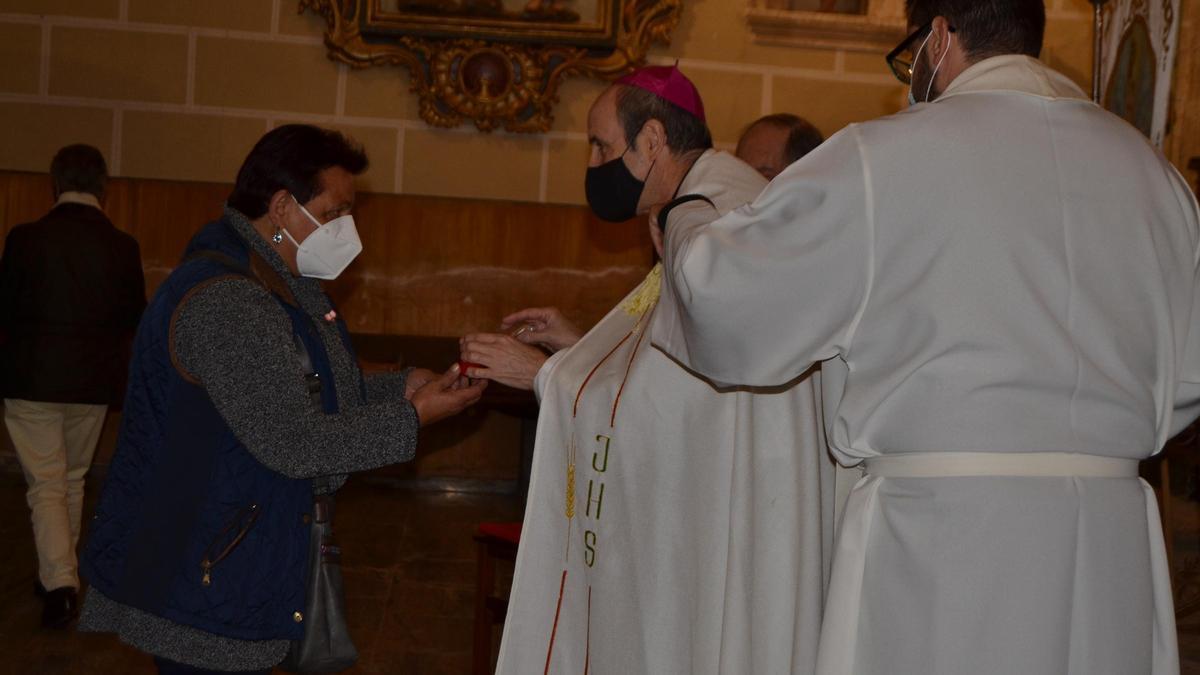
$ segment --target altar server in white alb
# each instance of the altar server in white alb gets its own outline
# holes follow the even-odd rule
[[[645,332],[656,311],[661,270],[657,266],[643,283],[581,338],[553,339],[556,322],[547,309],[517,313],[513,321],[533,321],[534,329],[519,338],[560,349],[522,378],[513,377],[520,354],[533,348],[505,335],[467,336],[462,353],[470,375],[535,388],[541,403],[531,484],[498,666],[500,674],[567,673],[598,675],[802,675],[814,672],[822,599],[832,544],[833,468],[824,443],[816,385],[810,376],[764,392],[720,391],[652,348]],[[754,169],[727,153],[713,150],[698,91],[676,67],[649,67],[606,89],[591,108],[588,125],[592,149],[586,188],[589,204],[602,219],[621,223],[678,193],[704,193],[722,214],[755,198],[766,184]]]
[[[651,332],[656,344],[703,374],[724,382],[755,385],[781,383],[821,361],[829,441],[839,461],[866,470],[850,497],[839,530],[819,652],[821,675],[1160,675],[1179,671],[1167,566],[1154,494],[1137,476],[1138,464],[1194,418],[1200,379],[1200,310],[1196,310],[1198,219],[1195,199],[1180,176],[1131,126],[1093,104],[1074,83],[1037,60],[1046,21],[1043,4],[1032,0],[908,0],[911,37],[894,69],[910,83],[915,105],[896,115],[848,127],[781,173],[752,205],[722,217],[700,201],[677,205],[666,218],[664,290]]]

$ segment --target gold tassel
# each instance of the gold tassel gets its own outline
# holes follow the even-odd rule
[[[568,521],[574,517],[575,513],[576,461],[577,449],[574,432],[572,432],[569,444],[567,461],[565,499],[565,514]]]
[[[651,270],[636,291],[624,300],[621,305],[621,309],[631,316],[641,316],[656,304],[661,292],[662,264],[658,263]]]
[[[575,463],[572,461],[567,464],[567,474],[566,495],[565,512],[568,520],[572,519],[575,514]]]

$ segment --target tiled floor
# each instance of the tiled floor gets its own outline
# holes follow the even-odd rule
[[[336,529],[342,549],[350,627],[362,657],[352,673],[419,675],[464,674],[470,671],[475,553],[471,535],[480,520],[518,520],[521,507],[516,496],[461,494],[401,489],[367,477],[354,478],[339,495]],[[0,567],[0,655],[0,673],[48,675],[150,674],[155,671],[148,657],[120,644],[113,636],[38,630],[40,604],[31,594],[35,565],[21,475],[0,470]],[[1200,675],[1200,616],[1181,623],[1180,638],[1184,675]],[[90,485],[89,507],[97,494],[96,485]]]
[[[352,673],[422,675],[461,674],[470,672],[475,572],[475,546],[471,536],[479,522],[520,520],[521,503],[515,496],[453,493],[408,490],[371,480],[369,476],[353,479],[339,494],[335,528],[342,551],[350,629],[362,656]],[[0,470],[0,571],[0,655],[0,673],[49,675],[115,673],[136,675],[156,672],[149,658],[123,645],[110,635],[42,631],[37,627],[41,605],[31,592],[36,566],[21,475]],[[99,489],[89,483],[89,508]]]

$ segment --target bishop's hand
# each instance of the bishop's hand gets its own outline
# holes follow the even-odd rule
[[[469,364],[465,372],[468,377],[491,380],[520,390],[532,390],[537,373],[548,358],[541,349],[524,343],[514,336],[501,334],[471,334],[460,340],[461,361]]]
[[[510,333],[515,339],[527,344],[538,345],[552,352],[556,352],[573,345],[581,338],[581,332],[555,307],[546,307],[544,308],[527,308],[506,316],[502,321],[501,330]]]

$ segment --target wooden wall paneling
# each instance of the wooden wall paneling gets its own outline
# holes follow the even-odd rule
[[[33,221],[44,215],[53,204],[52,191],[48,175],[22,172],[1,172],[0,177],[0,199],[4,200],[0,208],[0,212],[3,216],[4,222],[0,224],[0,236],[6,236],[9,229],[16,225]]]
[[[129,180],[117,178],[110,180],[106,190],[106,196],[103,204],[105,213],[113,223],[115,227],[127,233],[131,233],[130,224],[133,219],[135,205],[134,186]]]
[[[457,416],[444,421],[421,431],[416,456],[413,461],[389,468],[384,473],[413,478],[445,477],[476,480],[498,480],[515,481],[519,475],[521,452],[521,422],[518,418],[494,411],[472,408]]]
[[[0,218],[2,218],[2,222],[0,222],[0,251],[2,253],[7,233],[14,221],[9,215],[9,205],[10,203],[9,192],[12,181],[10,176],[0,174]]]
[[[364,252],[339,279],[327,286],[354,332],[389,334],[389,315],[395,300],[388,295],[397,278],[413,267],[413,254],[408,249],[414,245],[406,234],[412,219],[406,216],[397,197],[359,193],[355,208],[355,219],[364,247]]]
[[[503,315],[526,306],[559,305],[575,320],[590,326],[638,282],[651,264],[651,248],[644,224],[608,225],[595,220],[583,207],[555,206],[392,195],[361,195],[355,213],[365,252],[330,289],[355,332],[457,336],[465,333],[495,329]]]
[[[130,179],[133,204],[131,215],[126,225],[130,233],[139,241],[146,277],[148,293],[153,293],[157,287],[178,264],[189,240],[204,224],[220,217],[222,206],[230,190],[228,185],[213,183],[190,183],[186,182]]]

